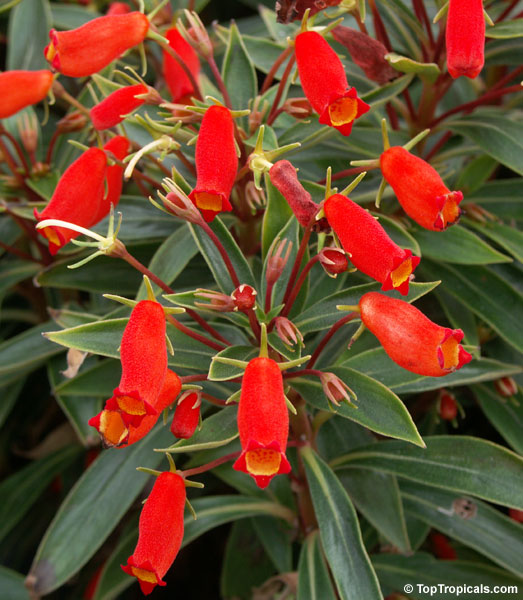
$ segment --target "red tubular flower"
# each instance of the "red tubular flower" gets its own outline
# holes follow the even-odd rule
[[[49,36],[51,41],[44,51],[44,55],[54,68],[65,75],[76,77],[88,76],[101,70],[127,50],[140,43],[145,39],[149,28],[149,21],[145,15],[137,11],[126,14],[114,15],[108,15],[96,18],[76,29],[68,31],[58,32],[54,29],[50,31]]]
[[[147,435],[152,429],[158,420],[160,413],[172,403],[181,390],[181,382],[178,376],[168,368],[161,392],[153,405],[156,414],[149,414],[145,416],[137,427],[125,423],[120,410],[112,410],[105,408],[97,415],[90,419],[88,423],[97,429],[101,437],[104,447],[111,447],[122,448],[133,444]]]
[[[14,70],[0,73],[0,88],[2,92],[0,103],[0,118],[6,118],[16,113],[23,108],[37,103],[44,99],[50,90],[53,80],[53,74],[47,70],[34,71]]]
[[[200,417],[201,395],[199,392],[188,392],[181,396],[177,404],[170,429],[172,434],[177,438],[188,439],[193,435],[199,423]]]
[[[242,453],[232,467],[236,470],[251,474],[260,488],[266,488],[274,475],[289,472],[291,468],[285,454],[287,444],[289,421],[283,387],[282,375],[276,362],[270,358],[261,357],[250,360],[243,377],[238,413],[238,426],[242,448]]]
[[[474,78],[480,73],[484,65],[485,21],[482,0],[450,0],[449,3],[446,30],[447,68],[452,78],[463,76]]]
[[[147,94],[148,90],[147,86],[143,84],[139,84],[131,86],[123,87],[113,92],[102,101],[90,109],[90,115],[93,125],[96,130],[104,130],[113,127],[123,121],[126,115],[130,113],[137,108],[144,104],[145,100],[135,96],[140,95]]]
[[[447,391],[445,390],[440,394],[439,403],[439,416],[444,420],[452,421],[456,418],[458,413],[458,409],[455,397]]]
[[[172,97],[174,103],[190,103],[190,96],[194,91],[192,83],[184,70],[174,58],[164,51],[163,54],[163,75]],[[176,28],[171,28],[165,33],[165,37],[169,40],[169,45],[179,58],[186,65],[196,81],[198,80],[200,69],[200,64],[198,56],[196,52],[193,48],[183,37]]]
[[[166,586],[163,577],[174,561],[182,543],[184,528],[184,521],[183,516],[186,499],[186,490],[183,478],[178,473],[164,472],[157,477],[152,490],[143,507],[139,522],[139,535],[138,542],[133,554],[128,558],[127,565],[122,565],[122,569],[128,574],[137,578],[142,592],[146,595],[150,594],[157,585]]]
[[[442,534],[438,532],[432,532],[430,536],[434,554],[437,558],[445,560],[456,560],[457,556],[456,552],[449,542],[448,538]]]
[[[453,330],[433,323],[419,310],[405,301],[391,298],[376,292],[370,292],[363,295],[359,303],[363,323],[379,340],[388,356],[399,365],[407,370],[421,375],[437,377],[446,375],[460,368],[471,360],[472,356],[459,344],[464,336],[460,329]]]
[[[306,227],[318,211],[319,207],[312,199],[311,195],[305,189],[298,180],[295,167],[288,160],[281,160],[273,164],[269,171],[269,176],[272,183],[284,197],[300,224]]]
[[[523,523],[523,511],[517,509],[509,508],[509,517],[514,520],[520,523]]]
[[[321,35],[313,31],[309,31],[298,34],[295,41],[295,51],[298,70],[303,91],[316,112],[320,115],[319,122],[333,127],[347,137],[351,132],[354,121],[370,109],[369,105],[357,97],[356,89],[349,87],[343,65],[335,52]]]
[[[424,228],[435,231],[440,231],[457,222],[461,211],[458,205],[463,199],[463,194],[459,191],[451,191],[446,187],[438,173],[430,164],[399,146],[394,146],[382,153],[380,159],[380,165],[383,176],[393,189],[404,211],[416,222]]]
[[[98,213],[104,192],[104,180],[106,172],[107,159],[105,152],[97,148],[91,148],[85,152],[68,167],[61,177],[50,201],[44,210],[40,214],[35,208],[34,213],[36,220],[41,221],[47,219],[58,219],[70,222],[85,227],[89,227],[94,223],[94,219]],[[49,241],[49,251],[53,255],[62,247],[80,234],[74,231],[62,227],[50,226],[38,231]]]
[[[96,224],[108,215],[112,204],[114,208],[119,203],[123,185],[123,177],[124,167],[115,164],[107,167],[106,172],[107,193],[102,199],[100,203],[99,209],[92,223]],[[114,155],[117,159],[122,160],[127,155],[130,145],[129,140],[123,136],[116,136],[104,145],[104,149]]]
[[[195,189],[190,193],[189,197],[200,210],[206,222],[211,222],[218,212],[233,210],[229,198],[236,176],[238,165],[238,159],[234,139],[234,123],[230,112],[227,108],[220,106],[212,106],[207,109],[202,121],[196,146],[196,157],[197,180]]]
[[[112,2],[109,6],[106,15],[119,15],[126,14],[131,12],[129,5],[123,2]]]
[[[413,256],[411,251],[400,247],[392,241],[378,221],[367,211],[348,198],[340,194],[334,194],[327,199],[324,204],[325,214],[330,225],[337,235],[344,249],[351,257],[351,261],[357,269],[382,283],[381,289],[385,291],[395,289],[405,296],[408,292],[412,273],[420,262],[420,258]]]
[[[115,389],[112,398],[107,401],[106,408],[110,410],[119,410],[126,425],[131,425],[138,427],[145,416],[149,414],[157,414],[154,404],[162,389],[167,371],[166,324],[163,308],[159,303],[154,301],[145,300],[137,303],[132,312],[128,323],[125,328],[120,347],[120,355],[122,367],[122,375],[119,386]]]

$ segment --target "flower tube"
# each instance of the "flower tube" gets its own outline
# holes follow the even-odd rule
[[[57,32],[54,28],[50,31],[49,36],[51,41],[44,51],[45,58],[50,62],[53,68],[65,75],[73,77],[87,76],[98,72],[118,58],[127,50],[144,41],[149,29],[149,22],[146,16],[138,11],[125,14],[102,16],[89,21],[80,27],[69,31]]]
[[[177,403],[174,414],[170,430],[175,437],[182,439],[188,439],[193,435],[199,423],[200,419],[201,393],[190,391],[181,396]]]
[[[36,220],[41,221],[48,219],[58,219],[76,224],[85,227],[90,227],[98,213],[104,194],[104,181],[106,173],[107,160],[105,152],[97,148],[91,148],[85,152],[68,167],[60,179],[49,203],[40,214],[35,208],[34,213]],[[37,231],[49,241],[49,250],[52,255],[56,254],[58,250],[80,234],[72,230],[56,226],[50,226]]]
[[[393,189],[402,207],[409,217],[421,226],[432,231],[440,231],[457,222],[461,213],[459,205],[463,198],[463,194],[459,191],[450,191],[445,185],[436,170],[427,162],[411,153],[402,147],[394,146],[382,153],[380,159],[380,165],[383,176]]]
[[[289,424],[288,413],[284,393],[282,375],[277,363],[270,358],[258,357],[249,362],[243,377],[238,413],[238,426],[242,449],[242,453],[232,467],[236,470],[251,474],[260,488],[266,488],[274,475],[289,472],[291,468],[285,454],[287,443]]]
[[[163,586],[167,585],[162,579],[174,561],[181,546],[184,530],[184,521],[183,516],[186,499],[186,490],[184,480],[178,473],[164,472],[157,477],[152,490],[143,507],[139,522],[139,536],[137,545],[133,553],[129,558],[126,565],[122,565],[122,569],[128,574],[137,578],[143,593],[148,596],[157,585]]]
[[[113,92],[102,101],[91,108],[89,113],[95,130],[104,130],[113,127],[123,121],[126,115],[130,113],[145,103],[145,99],[135,97],[139,95],[147,94],[148,90],[147,86],[143,84],[123,87]]]
[[[190,103],[190,97],[194,90],[192,83],[184,70],[176,60],[165,51],[163,53],[163,74],[174,103]],[[169,40],[169,45],[174,52],[187,67],[197,82],[200,70],[200,64],[198,56],[196,52],[192,47],[183,37],[176,28],[171,28],[165,33],[165,37]]]
[[[271,182],[283,196],[299,222],[302,226],[306,227],[314,217],[319,210],[319,206],[313,201],[310,193],[306,191],[299,181],[296,173],[296,169],[288,160],[280,160],[273,164],[269,171],[269,175]]]
[[[44,99],[48,93],[53,83],[53,74],[47,70],[32,71],[18,70],[13,70],[0,73],[0,87],[2,94],[0,101],[0,119],[8,117],[16,113],[26,107],[37,103]]]
[[[382,283],[382,290],[386,291],[396,289],[404,296],[408,293],[410,281],[413,277],[413,273],[420,261],[419,257],[413,256],[410,250],[400,248],[387,234],[381,225],[370,213],[348,198],[340,194],[334,194],[327,199],[324,204],[325,214],[330,225],[337,235],[344,249],[350,256],[351,261],[357,269]]]
[[[212,106],[207,109],[202,121],[196,145],[196,158],[197,180],[195,188],[188,196],[201,212],[206,222],[212,221],[218,212],[233,210],[229,198],[236,176],[238,165],[234,136],[234,123],[230,112],[227,108],[220,106]]]
[[[319,115],[319,122],[335,128],[347,137],[351,132],[354,121],[370,109],[369,105],[357,97],[356,89],[349,86],[343,65],[336,53],[319,33],[312,31],[306,31],[297,36],[295,42],[295,52],[300,80],[304,93],[314,109]]]
[[[460,344],[464,333],[459,329],[454,330],[437,325],[416,308],[407,302],[389,297],[376,292],[369,292],[360,299],[359,306],[363,323],[379,340],[388,356],[400,366],[409,371],[426,376],[440,377],[453,372],[469,362],[473,358]]]
[[[483,67],[484,63],[485,29],[485,20],[482,0],[450,0],[449,4],[446,31],[447,69],[452,78],[463,76],[473,79],[479,74]]]

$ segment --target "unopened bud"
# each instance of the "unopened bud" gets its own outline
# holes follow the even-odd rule
[[[201,392],[197,392],[190,390],[181,395],[177,402],[170,430],[175,437],[183,439],[188,439],[193,435],[199,422],[200,416],[201,396]]]
[[[202,289],[196,289],[195,297],[209,299],[211,303],[205,303],[195,302],[195,306],[221,312],[230,312],[236,309],[236,305],[232,297],[218,291]]]
[[[190,26],[187,29],[180,18],[177,23],[177,28],[186,40],[202,57],[206,58],[213,55],[213,45],[204,25],[196,12],[191,12],[185,9],[184,13]]]
[[[455,397],[450,393],[446,390],[442,390],[440,395],[438,409],[439,415],[443,420],[452,421],[457,417],[458,411],[457,403]]]
[[[261,96],[257,96],[254,100],[250,114],[248,116],[249,130],[252,135],[258,129],[262,123],[265,116],[270,105],[265,99],[260,109]]]
[[[273,284],[278,280],[282,273],[289,258],[293,244],[291,240],[283,239],[278,244],[277,240],[273,245],[269,254],[266,272],[266,280],[269,285]],[[284,249],[287,244],[287,249],[284,256],[282,256]]]
[[[276,333],[286,346],[302,345],[303,341],[303,336],[297,327],[288,319],[284,317],[278,316],[274,322]]]
[[[264,192],[263,188],[259,189],[256,188],[254,181],[249,181],[245,186],[245,199],[249,207],[254,211],[264,207],[266,204],[265,192]]]
[[[345,251],[341,249],[333,247],[323,248],[318,255],[320,264],[329,276],[336,277],[337,275],[346,271],[348,267],[348,260]]]
[[[36,116],[32,112],[31,116],[24,112],[17,120],[17,125],[23,147],[29,155],[33,155],[36,150],[38,142],[38,124]]]
[[[288,98],[284,103],[282,107],[283,111],[297,119],[304,119],[308,117],[313,113],[313,109],[309,101],[304,96],[299,98]]]
[[[236,308],[241,311],[246,311],[251,309],[255,306],[257,293],[255,289],[250,286],[245,284],[242,284],[234,290],[231,295],[233,301]]]
[[[354,391],[338,377],[332,373],[321,373],[320,378],[324,392],[330,402],[339,407],[340,402],[345,401],[350,406],[355,407],[351,399],[352,398],[356,401],[357,397]]]
[[[163,194],[158,193],[163,202],[166,209],[173,214],[186,221],[196,224],[202,225],[204,222],[202,215],[191,200],[180,190],[171,187],[170,180],[166,180],[165,183],[166,187],[171,190],[165,197]]]
[[[510,397],[516,395],[518,391],[518,387],[516,381],[511,377],[504,377],[494,381],[494,386],[497,392],[503,397]]]
[[[59,134],[75,132],[80,131],[86,126],[88,120],[87,116],[77,110],[68,114],[57,122],[56,129]]]

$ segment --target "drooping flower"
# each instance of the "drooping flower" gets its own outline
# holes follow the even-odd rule
[[[419,263],[421,258],[413,256],[410,250],[400,248],[387,234],[381,225],[370,213],[348,198],[340,194],[334,194],[327,199],[324,204],[325,214],[330,225],[337,235],[344,249],[351,257],[351,261],[357,269],[382,283],[381,289],[385,291],[395,289],[405,296],[408,292],[409,285],[413,272]]]
[[[108,15],[96,18],[73,30],[58,32],[54,29],[50,31],[49,36],[51,41],[44,51],[44,55],[54,68],[65,75],[76,77],[87,76],[96,73],[118,58],[127,50],[143,42],[148,32],[149,22],[146,16],[139,12],[135,11],[126,14]]]
[[[469,362],[473,358],[460,344],[464,333],[459,329],[452,329],[440,326],[430,320],[419,310],[407,302],[389,297],[374,291],[363,295],[359,303],[363,323],[379,340],[388,356],[400,366],[410,371],[421,375],[439,377],[453,372]]]
[[[85,227],[90,227],[98,214],[104,193],[104,181],[106,172],[107,160],[105,152],[97,148],[91,148],[86,151],[67,168],[60,179],[49,203],[40,214],[35,208],[34,213],[36,220],[41,221],[47,219],[58,219],[70,222]],[[49,242],[49,251],[53,255],[62,247],[80,234],[72,230],[56,226],[51,226],[38,230]]]
[[[170,429],[172,434],[177,438],[186,439],[190,438],[194,433],[199,423],[200,417],[201,393],[193,391],[189,391],[182,395],[177,403]]]
[[[310,193],[306,191],[297,178],[296,168],[288,160],[280,160],[273,164],[269,171],[269,175],[271,182],[283,196],[299,222],[303,226],[307,226],[319,210],[319,206],[313,201]]]
[[[457,78],[461,76],[465,76],[472,79],[478,76],[484,64],[485,28],[485,20],[482,0],[450,0],[447,17],[446,34],[447,65],[448,71],[452,78]]]
[[[274,475],[289,472],[291,467],[285,455],[288,435],[289,421],[283,386],[282,376],[277,363],[270,358],[258,357],[249,362],[243,377],[238,413],[238,426],[242,448],[242,453],[233,466],[234,469],[250,474],[261,489],[267,487]]]
[[[183,515],[186,499],[186,490],[183,478],[178,473],[164,472],[157,477],[152,490],[143,507],[139,522],[139,536],[137,545],[133,553],[129,558],[126,565],[122,565],[122,569],[128,574],[137,578],[142,592],[146,595],[150,594],[157,585],[163,586],[167,585],[162,579],[174,561],[183,541],[184,523]]]
[[[168,52],[163,51],[163,74],[167,85],[171,94],[173,102],[178,103],[190,103],[190,96],[194,91],[192,83],[184,70],[180,65]],[[165,37],[169,40],[169,45],[179,58],[185,64],[197,82],[200,70],[200,64],[198,56],[196,52],[193,48],[183,37],[176,28],[171,28],[165,33]]]
[[[197,182],[194,190],[190,193],[189,197],[200,210],[206,222],[211,222],[218,212],[233,210],[229,198],[236,176],[238,165],[234,136],[234,123],[230,112],[226,107],[214,105],[208,108],[202,120],[196,146],[196,156]]]
[[[427,162],[411,153],[402,147],[394,146],[383,152],[380,158],[380,165],[383,176],[393,189],[402,207],[409,217],[424,228],[435,231],[440,231],[457,222],[461,211],[458,205],[463,199],[463,194],[459,191],[450,191],[445,185],[436,170]]]
[[[295,51],[300,81],[304,92],[314,109],[319,115],[319,122],[333,127],[347,137],[351,132],[354,121],[370,109],[369,105],[357,97],[356,89],[349,87],[343,65],[337,54],[319,33],[312,31],[306,31],[297,36],[295,42]]]
[[[3,91],[0,99],[0,118],[6,118],[16,113],[25,107],[38,103],[46,97],[53,83],[53,74],[47,70],[32,71],[20,70],[13,70],[0,73],[0,89]]]
[[[137,303],[132,312],[123,334],[120,349],[120,354],[122,369],[122,376],[118,387],[114,390],[112,398],[107,401],[106,406],[107,410],[119,410],[126,425],[139,426],[143,418],[150,414],[157,414],[154,404],[163,386],[167,370],[166,325],[163,307],[157,302],[148,300],[144,300]]]
[[[171,405],[180,392],[181,388],[181,382],[178,376],[168,368],[161,392],[152,406],[156,412],[145,416],[137,427],[130,424],[126,424],[119,409],[110,409],[104,408],[100,413],[89,420],[88,424],[97,429],[101,437],[104,447],[110,447],[123,448],[133,444],[147,435],[152,429],[156,423],[162,411]]]
[[[444,389],[440,394],[439,400],[438,407],[439,416],[444,420],[453,421],[457,416],[458,412],[458,408],[457,404],[456,399],[453,394]]]
[[[148,93],[148,88],[144,83],[120,88],[113,92],[102,101],[90,109],[90,115],[93,125],[96,130],[104,130],[113,127],[123,121],[126,115],[130,113],[145,103],[145,99],[136,97]]]

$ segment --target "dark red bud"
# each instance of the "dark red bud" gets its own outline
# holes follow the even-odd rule
[[[454,396],[447,391],[443,390],[440,395],[439,406],[439,413],[440,417],[444,420],[452,421],[457,417],[458,411],[456,400]]]
[[[255,306],[257,293],[255,289],[248,285],[242,284],[232,292],[231,296],[237,309],[241,311],[245,311],[249,310]]]
[[[319,262],[327,273],[333,275],[337,275],[346,271],[349,263],[345,252],[341,249],[337,248],[324,248],[319,254]]]

